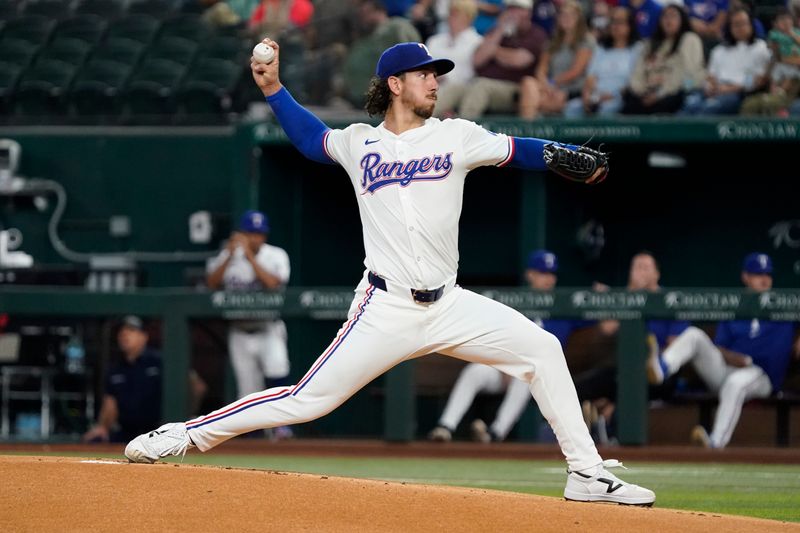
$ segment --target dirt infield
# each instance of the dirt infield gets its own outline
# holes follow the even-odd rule
[[[33,531],[184,531],[188,532],[301,531],[349,532],[360,531],[614,531],[704,532],[709,531],[744,532],[798,531],[797,524],[715,514],[567,502],[559,499],[496,491],[352,479],[314,475],[175,464],[135,465],[120,460],[25,456],[0,456],[3,481],[0,485],[0,523],[4,532]]]

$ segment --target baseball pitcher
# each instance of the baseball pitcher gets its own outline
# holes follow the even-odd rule
[[[527,384],[542,413],[552,427],[569,467],[564,495],[569,500],[613,502],[632,505],[653,505],[654,492],[622,481],[607,470],[620,462],[601,459],[584,421],[559,340],[510,307],[462,288],[456,282],[458,259],[458,224],[466,175],[477,166],[512,166],[536,170],[551,168],[566,177],[596,184],[609,172],[606,157],[600,152],[533,138],[521,138],[493,133],[468,120],[432,118],[438,90],[437,77],[455,67],[451,60],[433,58],[422,44],[410,42],[394,45],[382,53],[367,95],[367,112],[385,118],[377,127],[359,122],[344,129],[331,129],[294,100],[279,80],[279,44],[265,38],[277,55],[268,65],[251,60],[252,75],[290,140],[307,157],[320,163],[341,165],[348,173],[359,206],[365,251],[365,267],[345,322],[330,345],[295,385],[264,390],[189,422],[167,424],[128,443],[125,454],[133,462],[152,462],[165,456],[183,454],[192,445],[204,452],[231,438],[253,430],[305,422],[331,412],[369,382],[401,362],[434,352],[492,366]]]

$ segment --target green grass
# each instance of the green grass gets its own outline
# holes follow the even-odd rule
[[[311,473],[326,475],[482,488],[561,497],[565,481],[565,466],[564,462],[485,459],[378,458],[219,455],[213,454],[205,455],[189,452],[184,463]],[[782,465],[667,463],[630,463],[629,470],[615,469],[614,473],[625,480],[651,488],[657,495],[656,507],[739,515],[787,521],[800,522],[800,465]],[[169,462],[181,462],[178,458]]]

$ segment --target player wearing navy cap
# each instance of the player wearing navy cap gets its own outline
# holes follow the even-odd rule
[[[433,58],[421,43],[401,43],[384,50],[367,94],[367,112],[385,117],[378,126],[358,122],[344,129],[331,129],[292,98],[279,79],[280,50],[276,42],[263,40],[277,52],[269,65],[251,60],[252,75],[291,142],[309,159],[345,168],[354,189],[362,223],[366,265],[345,322],[334,340],[296,385],[259,391],[219,410],[187,422],[166,425],[131,441],[124,452],[131,461],[147,462],[182,453],[193,444],[204,452],[231,438],[253,430],[313,420],[331,412],[368,383],[401,362],[435,352],[471,362],[487,363],[525,382],[554,431],[569,466],[564,497],[582,501],[607,501],[632,505],[653,505],[654,492],[622,481],[606,470],[621,463],[602,459],[586,427],[560,343],[557,338],[506,305],[460,287],[456,282],[458,263],[458,227],[466,175],[476,167],[513,165],[526,169],[571,168],[589,184],[605,177],[608,169],[603,153],[583,153],[578,146],[559,146],[552,141],[495,134],[470,121],[432,119],[438,91],[437,76],[454,68],[451,60]]]
[[[704,331],[696,327],[689,327],[657,358],[652,356],[648,361],[648,373],[651,383],[658,384],[677,372],[683,365],[691,361],[695,369],[710,390],[719,394],[719,404],[710,434],[701,426],[696,426],[692,431],[691,439],[695,442],[709,448],[723,448],[728,444],[740,417],[742,406],[749,399],[766,397],[781,389],[792,353],[800,355],[800,340],[795,341],[795,324],[791,322],[770,321],[754,319],[725,321],[718,324],[713,342]],[[753,253],[746,256],[743,262],[741,276],[743,284],[750,290],[760,293],[771,290],[773,265],[770,257],[763,253]]]
[[[493,367],[478,363],[470,363],[464,367],[456,381],[437,425],[428,435],[430,440],[446,442],[452,440],[452,434],[479,393],[497,394],[505,391],[504,397],[493,422],[489,426],[481,419],[474,420],[470,427],[473,439],[482,442],[503,441],[523,413],[531,399],[529,385],[523,381],[514,379]],[[541,291],[550,291],[557,285],[558,257],[548,250],[534,250],[528,257],[525,277],[531,289]],[[574,329],[592,324],[591,322],[559,319],[536,319],[536,324],[557,337],[563,348]]]
[[[207,263],[207,285],[214,290],[222,288],[227,291],[258,291],[279,289],[285,286],[290,277],[290,264],[288,255],[282,248],[266,243],[270,228],[267,214],[256,210],[247,210],[240,218],[237,230],[232,233],[224,249]],[[228,351],[236,380],[239,397],[244,396],[264,389],[266,379],[271,386],[285,385],[290,371],[290,363],[288,355],[286,326],[282,320],[238,319],[229,321],[228,338]],[[272,437],[281,438],[291,437],[291,428],[281,427],[272,432]]]

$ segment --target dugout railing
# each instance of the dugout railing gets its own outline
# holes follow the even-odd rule
[[[646,445],[648,422],[648,396],[645,366],[646,362],[645,319],[656,318],[707,322],[739,318],[758,318],[772,320],[800,321],[800,290],[776,290],[756,295],[737,289],[674,288],[658,293],[614,291],[599,293],[586,289],[562,288],[546,293],[522,289],[496,288],[472,288],[482,294],[515,308],[532,319],[556,317],[591,320],[616,319],[621,323],[617,345],[618,413],[618,441],[625,445]],[[120,293],[96,293],[78,289],[19,287],[1,287],[0,292],[0,312],[16,315],[56,317],[89,317],[116,316],[132,313],[161,320],[163,329],[164,379],[163,413],[166,420],[183,420],[189,415],[187,375],[191,356],[190,320],[204,318],[282,317],[332,321],[344,318],[352,297],[352,289],[336,287],[291,287],[282,293],[241,293],[196,291],[184,289],[145,289]],[[393,368],[384,380],[384,439],[391,441],[409,441],[415,438],[416,397],[413,360]]]

